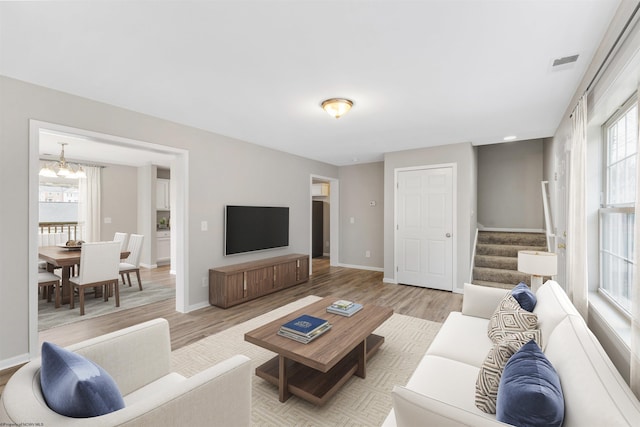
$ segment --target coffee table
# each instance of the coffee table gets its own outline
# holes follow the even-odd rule
[[[256,369],[256,375],[279,387],[279,400],[284,403],[292,394],[317,405],[324,405],[352,375],[366,378],[366,362],[375,354],[384,341],[384,337],[371,333],[394,313],[391,308],[368,304],[364,304],[362,309],[351,317],[342,316],[325,312],[326,308],[334,302],[345,298],[331,296],[318,301],[246,333],[244,340],[279,354]],[[291,339],[276,334],[281,325],[302,315],[306,314],[327,320],[332,324],[332,328],[308,344],[303,344]]]

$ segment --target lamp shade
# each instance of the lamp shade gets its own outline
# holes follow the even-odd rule
[[[557,257],[556,253],[536,251],[518,251],[518,271],[529,274],[539,276],[552,276],[557,274]]]

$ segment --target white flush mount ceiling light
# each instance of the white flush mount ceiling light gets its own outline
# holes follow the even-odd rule
[[[323,101],[321,104],[322,107],[328,114],[337,119],[348,112],[352,108],[353,104],[351,100],[343,98],[333,98]]]
[[[507,136],[502,139],[505,141],[512,141],[516,139],[518,137],[514,135],[510,135],[512,136]]]
[[[64,146],[69,144],[67,143],[58,143],[62,146],[61,149],[61,153],[58,161],[56,161],[53,167],[47,164],[39,171],[39,176],[50,177],[62,177],[74,179],[82,178],[86,178],[86,174],[83,169],[81,165],[76,165],[77,169],[74,171],[72,167],[66,160],[64,154]],[[57,172],[53,169],[57,167]]]

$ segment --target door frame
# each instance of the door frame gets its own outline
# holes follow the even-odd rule
[[[38,228],[39,218],[38,195],[39,182],[38,175],[40,167],[39,162],[39,135],[41,130],[49,130],[72,134],[102,141],[106,144],[114,144],[134,147],[138,149],[160,151],[175,156],[170,165],[172,180],[172,202],[176,201],[172,213],[176,219],[172,232],[172,239],[175,235],[175,244],[172,243],[172,252],[176,250],[175,265],[176,283],[176,311],[186,313],[191,309],[187,306],[189,277],[188,264],[188,200],[189,152],[183,149],[91,131],[83,129],[31,119],[29,123],[29,260],[29,302],[28,307],[29,329],[29,350],[30,358],[37,357],[39,353],[37,272],[38,268]]]
[[[310,174],[309,179],[309,265],[309,272],[312,276],[312,226],[313,222],[312,207],[313,198],[312,193],[313,183],[314,179],[329,183],[329,192],[330,214],[329,222],[330,226],[330,266],[339,266],[339,239],[340,235],[339,230],[339,180],[336,178],[318,175],[314,174]]]
[[[398,277],[397,279],[399,265],[398,260],[399,252],[397,243],[398,233],[398,177],[399,173],[409,171],[449,168],[452,169],[452,258],[452,291],[457,290],[457,264],[458,260],[457,253],[458,229],[457,216],[457,195],[458,191],[457,180],[457,162],[452,163],[446,163],[395,168],[394,171],[394,220],[393,227],[394,235],[393,239],[394,251],[394,256],[393,279],[395,284],[398,284]]]

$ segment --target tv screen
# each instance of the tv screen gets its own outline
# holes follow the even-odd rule
[[[225,255],[229,255],[254,251],[289,246],[289,207],[237,206],[228,204],[225,209]]]

